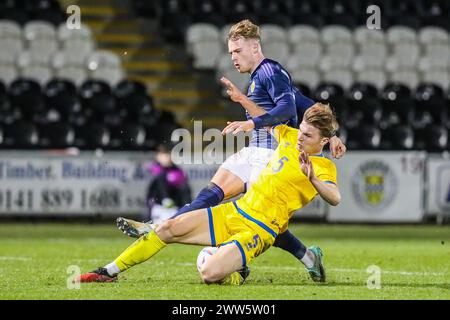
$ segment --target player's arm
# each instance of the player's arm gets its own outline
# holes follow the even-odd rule
[[[295,101],[292,93],[288,92],[288,83],[282,79],[277,81],[278,83],[276,87],[274,83],[275,79],[267,79],[268,91],[272,98],[275,102],[276,106],[268,112],[260,107],[240,91],[231,81],[224,77],[219,80],[227,87],[227,93],[232,101],[240,103],[245,108],[252,118],[252,119],[245,121],[241,121],[229,122],[222,132],[224,134],[231,133],[235,134],[239,132],[262,128],[278,123],[284,122],[296,116],[296,110]]]
[[[266,113],[266,111],[251,100],[236,87],[228,78],[222,77],[220,80],[222,84],[226,87],[227,91],[226,91],[232,101],[241,104],[246,110],[252,118],[260,116]]]
[[[300,150],[300,154],[299,157],[301,169],[303,173],[307,176],[317,191],[320,196],[328,203],[333,206],[337,206],[341,201],[341,197],[339,189],[334,183],[329,183],[321,180],[317,177],[315,173],[311,162],[308,156],[304,150]]]

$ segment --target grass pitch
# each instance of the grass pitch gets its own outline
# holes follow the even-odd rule
[[[115,228],[114,221],[109,225],[38,224],[0,224],[0,299],[228,299],[232,300],[255,299],[271,300],[290,299],[450,299],[450,231],[448,226],[396,226],[292,225],[290,229],[308,245],[317,244],[324,250],[328,280],[326,284],[314,284],[297,260],[278,248],[272,248],[252,262],[250,276],[244,286],[214,285],[205,285],[201,283],[195,263],[200,247],[177,245],[168,246],[153,258],[119,276],[119,282],[105,284],[93,283],[81,285],[81,289],[69,289],[67,285],[68,279],[73,273],[69,266],[79,266],[83,273],[110,262],[133,241]],[[367,282],[372,275],[366,269],[373,265],[380,267],[380,289],[368,289]]]

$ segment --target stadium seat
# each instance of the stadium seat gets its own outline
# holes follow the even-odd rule
[[[436,85],[429,83],[421,83],[417,88],[414,93],[414,97],[416,108],[414,124],[415,127],[423,127],[430,123],[440,124],[444,124],[445,120],[445,115],[446,103],[443,89]]]
[[[94,50],[95,46],[92,40],[88,40],[83,38],[77,38],[69,41],[65,41],[62,45],[62,49],[65,51],[72,51],[77,53],[84,57],[91,54]]]
[[[418,84],[420,80],[419,79],[418,73],[413,69],[410,70],[406,69],[405,70],[401,70],[395,71],[390,74],[390,81],[400,83],[410,88],[408,89],[414,90]]]
[[[39,141],[39,134],[37,128],[34,124],[27,122],[16,122],[12,124],[4,127],[4,141],[3,146],[13,149],[17,149],[37,148]]]
[[[47,64],[49,59],[48,56],[52,55],[58,50],[59,46],[57,41],[53,39],[40,39],[42,40],[32,41],[29,45],[29,51],[32,52],[36,53],[38,55],[47,56]]]
[[[306,43],[320,43],[320,35],[319,31],[315,27],[307,25],[302,24],[298,24],[292,26],[288,28],[288,32],[287,36],[288,40],[292,46],[300,45]]]
[[[407,125],[395,125],[397,126],[392,126],[384,130],[382,130],[380,147],[384,150],[412,150],[415,146],[414,133],[413,129]]]
[[[309,68],[312,67],[316,67],[321,59],[322,55],[322,45],[318,42],[307,42],[298,46],[294,46],[294,48],[290,58],[288,59],[287,66],[288,70],[299,69],[305,67]]]
[[[55,52],[51,58],[51,66],[55,69],[60,69],[64,67],[71,67],[71,66],[75,67],[84,68],[85,64],[86,55],[81,52],[70,50],[64,49],[59,51]]]
[[[69,124],[65,123],[53,123],[45,125],[39,128],[39,134],[40,138],[39,145],[44,148],[65,148],[70,147],[74,145],[75,137],[75,132],[73,128]]]
[[[219,27],[223,26],[225,23],[225,18],[221,11],[220,4],[214,1],[210,0],[200,0],[193,3],[193,8],[191,9],[191,13],[194,23],[209,23]]]
[[[347,69],[349,68],[334,68],[324,72],[323,77],[323,81],[324,81],[332,83],[339,83],[345,90],[349,88],[351,88],[350,87],[354,81],[352,72]]]
[[[110,132],[108,128],[104,125],[99,123],[91,123],[86,125],[77,127],[75,129],[75,138],[74,142],[75,146],[80,148],[87,149],[107,148],[110,142]]]
[[[353,30],[353,38],[356,44],[363,45],[361,44],[370,43],[379,43],[384,44],[385,42],[385,34],[383,30],[379,30],[375,29],[375,30],[368,29],[366,25],[357,27]]]
[[[371,84],[375,86],[379,90],[383,89],[385,86],[387,82],[386,75],[384,71],[380,69],[369,69],[367,70],[361,71],[357,73],[356,77],[357,81],[370,83]]]
[[[87,56],[86,65],[89,70],[93,71],[103,67],[110,68],[121,68],[121,60],[119,56],[114,53],[110,51],[102,50],[98,50],[91,53]]]
[[[114,93],[117,99],[125,99],[129,96],[137,94],[138,95],[147,95],[147,89],[146,85],[141,82],[136,81],[132,80],[124,80],[119,83],[118,83],[114,89]]]
[[[443,125],[430,124],[425,127],[421,129],[417,129],[415,134],[416,138],[415,145],[415,149],[421,150],[425,150],[429,152],[440,152],[448,150],[449,136],[449,132]]]
[[[385,43],[379,42],[367,42],[359,45],[358,49],[359,55],[366,57],[370,60],[370,59],[374,59],[378,60],[383,59],[388,55],[388,49]]]
[[[326,82],[319,84],[319,85],[315,90],[314,95],[317,100],[329,103],[333,106],[336,102],[342,102],[344,99],[344,90],[339,84],[335,83],[327,83]]]
[[[404,26],[391,26],[393,27],[389,28],[386,34],[386,38],[387,42],[391,45],[397,45],[401,43],[416,43],[417,41],[417,35],[415,31],[411,28]]]
[[[347,28],[343,26],[337,25],[328,25],[323,28],[322,27],[321,34],[322,40],[325,45],[333,45],[337,43],[353,43],[353,41],[352,32]]]
[[[197,23],[189,26],[186,32],[186,44],[189,46],[195,43],[205,41],[218,41],[220,34],[219,29],[214,25],[207,23]]]
[[[354,58],[351,67],[352,70],[357,73],[373,70],[379,70],[384,73],[383,69],[385,65],[386,62],[383,56],[375,56],[359,55],[355,57]]]
[[[368,124],[363,126],[358,126],[352,129],[348,129],[347,132],[346,144],[349,150],[375,150],[380,147],[381,137],[381,131],[377,126]]]
[[[98,80],[88,80],[84,82],[80,89],[80,96],[81,94],[83,108],[89,109],[93,111],[101,120],[104,115],[109,113],[115,110],[116,105],[116,101],[114,96],[110,87],[106,82]]]
[[[193,43],[191,48],[194,59],[193,64],[194,68],[199,69],[214,69],[217,60],[220,56],[222,52],[222,45],[219,41],[216,40],[212,41],[202,41]]]
[[[350,87],[348,91],[348,95],[352,101],[358,101],[370,99],[377,99],[378,97],[378,92],[377,88],[373,85],[369,83],[361,82],[354,82],[352,86]]]
[[[145,129],[141,126],[136,124],[129,123],[112,129],[111,139],[109,147],[113,149],[129,149],[133,150],[143,148],[146,138],[146,133]]]
[[[438,71],[432,70],[427,71],[423,72],[422,80],[425,82],[433,83],[443,88],[448,88],[450,85],[450,75],[448,71],[444,70],[436,70]]]
[[[53,76],[52,71],[51,69],[45,66],[42,66],[37,65],[33,66],[29,66],[22,69],[21,75],[22,77],[36,81],[42,86],[45,86],[52,77]]]
[[[72,41],[76,39],[80,39],[86,41],[91,41],[92,37],[92,31],[89,26],[85,24],[81,24],[81,28],[79,29],[68,29],[66,23],[63,23],[59,25],[57,32],[57,37],[60,42],[63,43],[69,40]]]
[[[41,91],[41,87],[39,83],[35,81],[28,79],[19,78],[12,82],[9,88],[9,94],[10,100],[12,107],[20,109],[23,115],[26,119],[31,120],[35,114],[45,111],[46,107],[45,98]]]
[[[49,82],[45,88],[45,93],[48,107],[57,110],[64,119],[68,119],[70,115],[81,112],[81,103],[78,96],[77,91],[75,84],[67,80],[59,79],[54,79]]]
[[[120,109],[126,110],[129,120],[135,122],[140,122],[141,118],[145,119],[150,116],[154,114],[154,108],[152,99],[147,95],[143,95],[139,93],[132,93],[123,98],[119,100],[118,105]]]
[[[422,56],[419,61],[418,68],[418,70],[422,72],[422,73],[426,72],[439,71],[447,69],[447,68],[450,64],[450,56],[442,57],[443,58],[438,58],[431,56]]]
[[[45,39],[57,40],[55,27],[51,23],[44,21],[30,21],[25,24],[23,31],[24,39],[28,41],[36,41]]]
[[[449,33],[444,29],[437,27],[431,26],[427,26],[429,27],[424,27],[419,30],[418,36],[418,40],[422,45],[439,44],[449,44],[450,40]]]
[[[13,21],[9,20],[0,20],[0,39],[5,39],[10,38],[21,39],[22,37],[22,31],[21,26],[17,23]]]
[[[376,125],[380,123],[383,115],[383,108],[380,102],[375,98],[367,98],[363,100],[354,100],[349,97],[348,103],[345,107],[342,113],[342,119],[345,119],[345,125],[349,128],[353,128],[359,126],[364,126],[368,124],[372,125]]]
[[[18,76],[18,72],[15,66],[7,65],[1,65],[0,63],[0,82],[1,80],[4,84],[8,85],[14,81]]]
[[[412,123],[414,116],[414,103],[411,94],[411,90],[406,86],[400,83],[388,83],[382,91],[381,96],[383,107],[383,117],[384,127],[388,127],[400,123]]]
[[[124,76],[124,74],[121,68],[104,67],[100,67],[91,72],[90,78],[96,80],[98,80],[106,82],[112,87],[116,86],[119,82],[123,80]]]
[[[24,45],[21,38],[0,38],[2,45],[0,49],[3,52],[5,52],[10,55],[14,57],[23,50],[24,46]]]
[[[306,85],[307,85],[312,89],[317,87],[322,80],[321,74],[314,68],[309,68],[303,67],[301,68],[292,70],[290,73],[293,81],[295,83],[300,83]]]
[[[87,74],[84,68],[80,67],[73,66],[69,66],[67,67],[63,67],[59,69],[56,70],[55,76],[58,78],[67,80],[72,82],[76,84],[76,86],[80,86],[85,82],[87,78]]]

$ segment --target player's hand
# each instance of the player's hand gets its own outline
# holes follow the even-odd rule
[[[346,151],[346,147],[345,145],[339,137],[335,136],[329,139],[331,140],[329,141],[330,145],[330,149],[331,153],[334,158],[339,159],[344,155]]]
[[[222,134],[225,135],[230,133],[235,134],[239,133],[240,132],[245,132],[253,130],[255,126],[253,121],[252,120],[249,120],[245,121],[241,121],[227,122],[227,126],[222,130]]]
[[[237,102],[239,103],[244,95],[230,80],[224,77],[223,76],[220,80],[220,81],[225,87],[227,89],[226,92],[232,101]]]
[[[301,146],[298,148],[300,152],[299,157],[300,166],[302,171],[308,178],[310,180],[315,177],[315,175],[313,167],[308,155],[304,149]]]

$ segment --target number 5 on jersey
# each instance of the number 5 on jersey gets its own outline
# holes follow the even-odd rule
[[[285,156],[284,156],[278,161],[279,165],[278,168],[272,167],[273,172],[277,173],[277,172],[281,171],[281,170],[286,162],[290,160]]]

